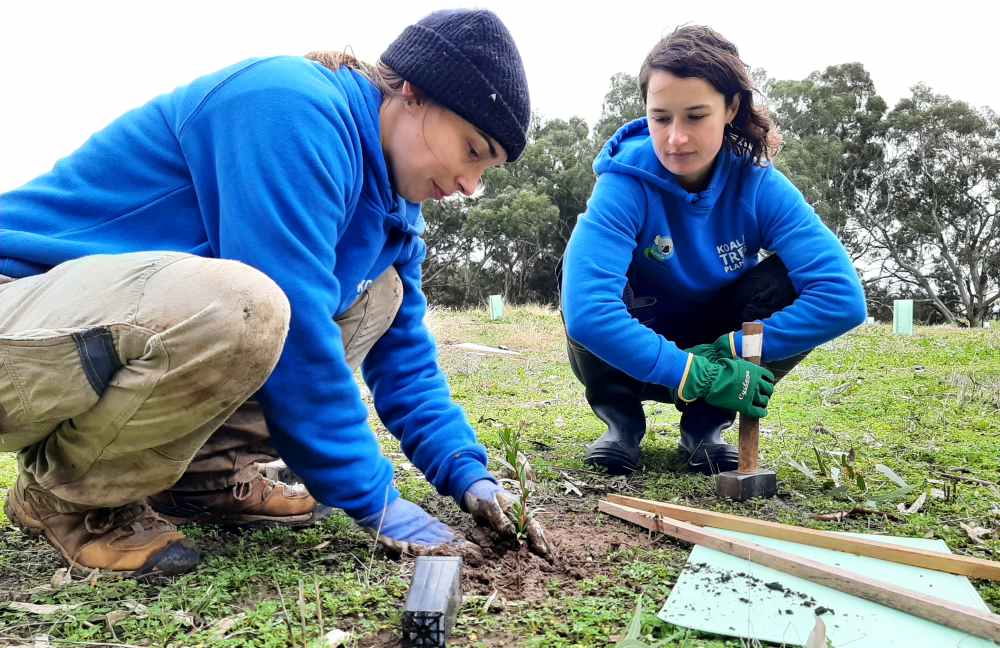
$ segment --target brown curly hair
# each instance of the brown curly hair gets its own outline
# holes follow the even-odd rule
[[[780,144],[780,138],[764,107],[753,105],[754,91],[747,66],[742,60],[735,45],[707,26],[685,25],[678,28],[657,43],[644,60],[639,75],[639,84],[644,104],[650,77],[654,70],[666,71],[683,78],[697,77],[705,80],[724,96],[727,106],[731,105],[735,97],[739,96],[739,107],[735,119],[725,127],[724,138],[738,155],[746,156],[761,166],[775,154]]]

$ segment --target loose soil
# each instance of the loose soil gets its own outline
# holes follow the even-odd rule
[[[526,545],[519,548],[511,541],[500,539],[490,530],[475,526],[462,529],[468,539],[482,549],[483,561],[479,564],[466,563],[463,567],[463,593],[489,595],[496,591],[498,601],[539,600],[557,593],[563,597],[579,592],[577,585],[580,581],[612,573],[617,565],[608,557],[619,549],[649,545],[645,535],[638,529],[614,522],[595,525],[593,515],[541,512],[536,516],[546,530],[546,537],[553,551],[553,559],[547,560],[530,552]]]
[[[535,516],[543,525],[553,556],[549,561],[531,553],[526,545],[518,547],[514,541],[500,537],[492,530],[476,526],[468,517],[448,522],[481,550],[481,556],[464,556],[462,572],[462,597],[475,596],[492,597],[491,610],[498,611],[508,607],[558,597],[571,597],[582,593],[580,582],[600,576],[613,576],[628,560],[626,554],[616,560],[615,553],[629,548],[650,546],[648,535],[636,527],[616,520],[603,519],[598,524],[592,512],[556,511],[539,511]],[[398,633],[382,632],[365,644],[378,648],[398,648],[401,644]],[[479,645],[495,647],[518,645],[515,637],[490,632],[489,636],[479,636]]]

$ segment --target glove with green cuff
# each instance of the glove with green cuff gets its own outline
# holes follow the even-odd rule
[[[700,398],[714,406],[758,418],[766,418],[768,401],[774,390],[774,375],[766,368],[741,359],[731,359],[723,358],[713,361],[698,355],[692,355],[688,370],[679,390],[682,400],[690,402]]]
[[[734,334],[731,332],[722,335],[714,343],[700,344],[684,350],[687,352],[705,358],[714,362],[723,359],[736,359],[735,344]]]

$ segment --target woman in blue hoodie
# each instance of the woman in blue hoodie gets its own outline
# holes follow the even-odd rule
[[[252,59],[203,77],[120,117],[47,173],[0,198],[0,450],[18,451],[19,475],[5,506],[11,522],[46,537],[72,565],[137,573],[181,573],[196,564],[200,555],[172,524],[191,520],[309,524],[324,505],[341,508],[393,550],[420,553],[449,549],[462,539],[420,507],[401,498],[392,483],[393,467],[381,453],[353,372],[360,366],[380,418],[427,480],[481,522],[513,534],[507,511],[513,499],[486,469],[486,452],[450,394],[426,326],[420,267],[425,254],[420,202],[460,192],[471,196],[486,168],[516,159],[523,151],[531,111],[522,61],[506,27],[488,10],[435,12],[402,32],[373,67],[343,55]],[[309,491],[265,479],[256,464],[273,459],[272,445]],[[548,551],[540,526],[533,524],[529,542],[539,554]]]
[[[863,322],[867,309],[860,283],[846,251],[792,184],[767,161],[775,139],[767,114],[754,104],[751,80],[735,46],[710,28],[685,25],[655,45],[641,67],[639,81],[647,115],[622,127],[606,144],[594,164],[597,180],[585,213],[580,216],[565,253],[562,300],[571,366],[585,387],[587,401],[609,430],[587,448],[585,462],[617,474],[629,474],[640,466],[640,442],[646,431],[642,400],[675,403],[681,412],[680,449],[690,469],[710,474],[738,467],[738,451],[721,436],[738,412],[763,418],[775,383],[813,348]],[[742,321],[763,321],[762,368],[742,360]]]

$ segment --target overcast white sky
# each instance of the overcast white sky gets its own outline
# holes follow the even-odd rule
[[[0,191],[12,189],[44,171],[119,114],[196,77],[247,57],[349,47],[361,58],[373,61],[404,27],[437,8],[471,5],[459,2],[411,2],[270,0],[180,0],[153,2],[141,0],[37,1],[0,2]],[[735,42],[748,65],[765,68],[774,78],[798,79],[834,63],[861,61],[872,75],[881,94],[892,104],[920,80],[943,94],[1000,110],[1000,56],[995,29],[1000,22],[1000,2],[955,0],[934,3],[866,0],[746,2],[712,1],[551,2],[517,1],[474,4],[494,10],[508,25],[524,58],[534,107],[547,117],[582,116],[592,124],[599,114],[610,76],[619,70],[635,74],[649,48],[676,25],[688,22],[708,24]]]

